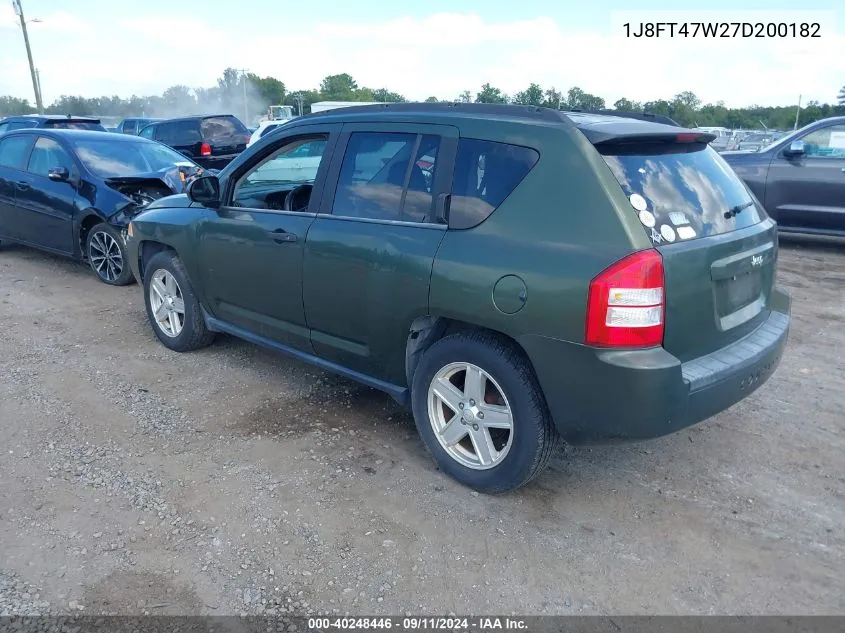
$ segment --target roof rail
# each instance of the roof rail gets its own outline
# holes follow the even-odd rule
[[[633,112],[608,109],[588,110],[571,109],[567,111],[585,114],[592,114],[634,119],[669,125],[676,127],[684,127],[668,116],[645,112]]]

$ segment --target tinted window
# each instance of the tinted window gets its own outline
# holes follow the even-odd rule
[[[201,120],[201,126],[202,138],[206,140],[213,140],[225,138],[235,135],[248,135],[248,131],[244,125],[235,117],[209,117]]]
[[[431,203],[431,170],[439,145],[439,137],[423,135],[417,148],[418,135],[399,133],[353,133],[349,139],[340,174],[332,213],[341,216],[389,220],[424,221],[430,217]],[[429,168],[429,178],[419,163]]]
[[[97,176],[104,178],[147,174],[171,169],[178,165],[195,165],[181,154],[161,144],[126,140],[122,140],[122,136],[117,136],[116,140],[98,139],[79,139],[74,142],[77,155],[86,167]]]
[[[815,157],[845,158],[845,125],[835,125],[816,130],[804,136],[802,139],[805,145],[805,155]]]
[[[33,138],[30,134],[25,136],[14,136],[0,140],[0,166],[13,168],[23,170],[26,164]]]
[[[233,197],[233,205],[253,208],[281,210],[287,193],[300,184],[314,184],[327,142],[327,136],[323,135],[317,137],[301,138],[285,143],[281,148],[247,172],[238,182]]]
[[[135,134],[137,122],[135,121],[124,121],[122,128],[122,132],[126,134]]]
[[[539,159],[539,153],[534,149],[513,145],[481,140],[464,138],[459,141],[453,180],[452,196],[449,214],[449,224],[451,228],[463,229],[475,226],[487,218],[513,191],[530,171]]]
[[[10,122],[8,131],[20,129],[24,129],[36,127],[36,123],[33,121],[19,121],[15,122]]]
[[[34,146],[30,156],[27,171],[44,177],[48,176],[50,169],[64,167],[70,172],[73,167],[73,161],[70,155],[56,140],[45,137],[39,137]]]
[[[710,147],[675,145],[668,149],[650,151],[644,146],[614,153],[612,148],[604,158],[626,195],[632,202],[632,214],[643,210],[648,224],[654,223],[654,227],[646,227],[647,232],[657,244],[661,244],[660,227],[667,224],[681,240],[725,233],[761,222],[761,213],[753,203],[726,219],[725,214],[733,209],[739,209],[752,201],[750,194],[730,166]]]
[[[139,136],[150,139],[154,139],[154,133],[156,129],[156,126],[150,125],[145,127],[139,132]]]
[[[105,131],[105,129],[101,124],[97,123],[78,121],[52,120],[46,120],[44,127],[59,129],[75,129],[82,130]]]
[[[194,120],[184,121],[168,122],[160,124],[156,135],[157,140],[168,145],[177,146],[191,145],[202,141],[199,128],[198,122]]]

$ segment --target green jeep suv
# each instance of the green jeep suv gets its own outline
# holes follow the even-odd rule
[[[383,391],[412,408],[418,431],[441,469],[476,490],[495,494],[522,486],[543,468],[560,437],[568,441],[648,438],[668,434],[716,414],[751,393],[774,372],[785,346],[790,322],[790,298],[774,286],[778,250],[775,224],[727,164],[707,145],[713,136],[641,117],[559,112],[535,107],[465,104],[395,104],[346,108],[295,119],[250,147],[219,174],[194,180],[187,194],[159,199],[131,223],[128,247],[130,266],[143,288],[148,316],[158,340],[171,349],[184,352],[210,344],[215,332],[224,332],[275,349]]]

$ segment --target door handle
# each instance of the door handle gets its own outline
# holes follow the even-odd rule
[[[21,191],[25,191],[29,189],[30,188],[30,184],[24,181],[19,181],[17,182],[16,183],[16,188]]]
[[[276,230],[268,232],[269,236],[276,242],[281,244],[286,243],[296,242],[298,237],[294,234],[286,231],[282,229],[276,229]]]

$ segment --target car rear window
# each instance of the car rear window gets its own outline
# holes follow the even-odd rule
[[[762,220],[763,212],[757,206],[743,183],[728,164],[712,148],[698,144],[690,145],[677,144],[669,146],[651,147],[647,145],[606,147],[601,149],[603,157],[631,203],[633,213],[637,213],[647,233],[656,245],[726,233],[756,224]]]
[[[47,120],[44,127],[58,129],[73,129],[82,130],[105,131],[105,128],[99,123],[81,121]]]
[[[212,140],[230,137],[234,135],[248,135],[248,131],[244,125],[235,117],[210,117],[201,120],[201,131],[204,140]]]
[[[513,191],[527,175],[539,159],[539,153],[533,149],[515,145],[468,138],[463,138],[459,140],[454,172],[452,194],[449,215],[449,228],[462,229],[474,227],[486,219]]]

